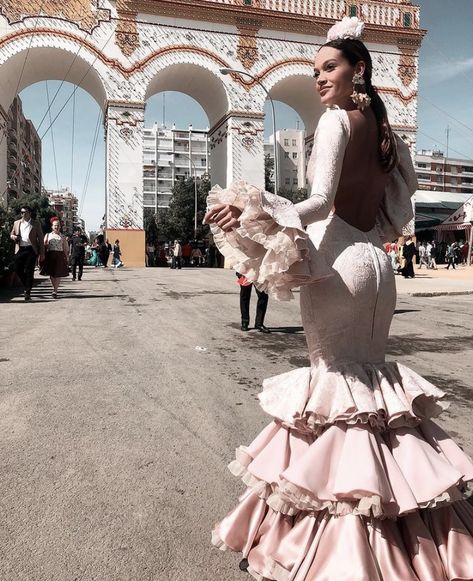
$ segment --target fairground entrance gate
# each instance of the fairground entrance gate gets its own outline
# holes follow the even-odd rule
[[[268,90],[272,98],[290,105],[303,120],[308,136],[313,131],[322,110],[314,91],[312,72],[312,59],[317,47],[323,43],[329,27],[344,15],[356,15],[366,22],[365,40],[373,54],[375,75],[374,80],[386,103],[395,129],[413,146],[415,142],[418,50],[423,36],[419,23],[419,9],[406,0],[118,0],[0,0],[0,193],[7,190],[7,133],[6,112],[17,93],[31,84],[46,80],[65,80],[81,87],[92,95],[104,112],[106,143],[106,225],[112,240],[117,229],[129,264],[144,264],[144,243],[142,191],[142,132],[146,99],[160,91],[178,91],[188,94],[202,105],[210,121],[211,183],[224,186],[233,180],[243,178],[261,187],[264,183],[263,129],[265,92],[254,80],[234,75],[221,76],[220,68],[245,69]]]

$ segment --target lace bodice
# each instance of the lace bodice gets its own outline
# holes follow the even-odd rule
[[[64,249],[64,238],[61,234],[57,239],[57,237],[51,234],[47,236],[47,250],[50,251],[63,251]]]

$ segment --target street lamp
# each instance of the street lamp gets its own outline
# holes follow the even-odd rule
[[[196,167],[194,162],[188,154],[180,152],[176,153],[185,157],[189,160],[192,165],[194,172],[194,239],[197,239],[197,220],[198,202],[197,179],[197,174]]]
[[[272,99],[268,91],[264,85],[255,77],[251,74],[245,71],[228,68],[220,68],[219,70],[222,75],[227,75],[233,73],[246,76],[250,78],[255,82],[263,89],[267,96],[270,102],[272,113],[273,137],[273,144],[274,166],[274,193],[277,194],[278,189],[279,167],[277,152],[276,133],[276,121],[274,104]]]

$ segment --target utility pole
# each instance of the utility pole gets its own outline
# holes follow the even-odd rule
[[[443,190],[445,193],[446,189],[446,164],[449,154],[449,137],[450,129],[449,125],[447,125],[446,132],[446,154],[444,158],[443,171]]]

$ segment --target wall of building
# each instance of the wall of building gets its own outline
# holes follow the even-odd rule
[[[443,152],[439,151],[427,151],[423,150],[415,155],[415,167],[420,189],[436,191],[443,191],[467,194],[473,194],[473,160],[453,158],[445,156]]]

